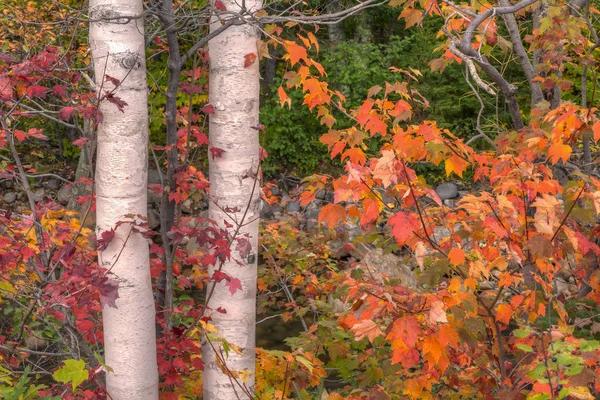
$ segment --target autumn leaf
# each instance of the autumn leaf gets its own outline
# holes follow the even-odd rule
[[[405,21],[405,29],[408,29],[413,26],[418,24],[421,21],[423,12],[414,8],[406,7],[402,12],[399,17],[399,19],[404,17]]]
[[[230,278],[226,283],[226,287],[228,287],[231,294],[232,295],[234,295],[238,290],[242,290],[243,288],[240,280],[236,278]]]
[[[596,143],[600,143],[600,121],[596,121],[593,125],[593,127],[594,139]]]
[[[378,200],[367,198],[363,202],[363,213],[361,219],[361,225],[363,229],[369,224],[376,221],[379,215],[380,209],[380,203]]]
[[[449,176],[454,172],[457,175],[462,178],[463,173],[468,165],[468,162],[453,153],[445,162],[446,175]]]
[[[545,194],[538,198],[531,205],[537,209],[534,218],[534,223],[538,232],[548,235],[553,235],[560,222],[557,213],[558,208],[560,207],[560,203],[556,197],[546,194]]]
[[[253,64],[254,64],[257,58],[257,55],[254,53],[249,53],[244,56],[244,68],[247,68]]]
[[[21,142],[27,138],[27,133],[21,130],[15,129],[14,134],[13,132],[14,138],[15,138],[20,142]]]
[[[326,204],[321,210],[319,214],[318,221],[320,224],[324,221],[331,230],[341,221],[342,223],[346,217],[346,208],[339,204]]]
[[[103,251],[107,249],[110,242],[114,239],[115,235],[115,230],[111,228],[110,230],[106,230],[101,233],[101,237],[97,239],[97,248],[99,251]]]
[[[359,341],[367,337],[372,344],[376,337],[383,336],[383,333],[379,327],[374,321],[370,320],[362,320],[353,326],[351,329],[355,334],[355,340]]]
[[[11,83],[9,78],[5,76],[0,76],[0,100],[10,100],[14,98],[13,87],[12,89]]]
[[[58,114],[60,119],[67,121],[72,117],[75,112],[76,111],[74,107],[64,107],[59,110],[59,114]]]
[[[227,11],[227,9],[224,3],[220,0],[216,0],[215,3],[215,8],[220,11]]]
[[[291,109],[291,99],[287,94],[281,85],[280,87],[279,85],[278,92],[278,93],[280,104],[283,108],[284,103],[288,105],[288,109]]]
[[[392,229],[392,233],[398,245],[402,246],[408,242],[412,238],[416,237],[414,232],[418,232],[421,228],[421,226],[417,216],[412,213],[400,211],[389,219],[388,224]]]
[[[307,59],[307,52],[305,48],[292,41],[284,41],[284,46],[289,56],[290,61],[292,66],[293,66],[301,60]]]
[[[31,98],[40,98],[44,99],[46,95],[46,94],[49,89],[45,87],[37,85],[33,85],[28,87],[27,88],[27,95]]]
[[[431,324],[434,325],[438,322],[442,323],[446,323],[448,322],[445,309],[444,311],[444,303],[440,301],[436,301],[431,304],[431,306],[428,319]]]
[[[548,150],[548,157],[549,161],[555,164],[561,159],[565,164],[569,160],[572,150],[571,146],[561,143],[553,143]]]
[[[465,261],[465,254],[463,249],[456,248],[452,248],[448,254],[448,258],[451,263],[452,264],[456,266],[464,263]]]
[[[509,304],[503,304],[505,303],[498,305],[496,312],[496,320],[503,323],[503,324],[508,325],[512,316],[513,316],[514,312],[512,308]]]
[[[216,158],[220,158],[225,151],[223,149],[212,146],[209,148],[213,160]]]
[[[206,114],[209,115],[214,113],[214,106],[211,104],[206,104],[205,106],[201,107],[201,111]]]

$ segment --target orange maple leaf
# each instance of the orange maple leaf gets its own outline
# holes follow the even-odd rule
[[[375,322],[371,320],[362,320],[352,327],[351,329],[355,334],[355,340],[359,341],[367,337],[371,343],[378,337],[383,335],[383,333]]]
[[[325,221],[327,225],[332,230],[339,222],[344,220],[346,216],[346,208],[338,204],[328,204],[323,207],[319,215],[318,220],[319,223]]]

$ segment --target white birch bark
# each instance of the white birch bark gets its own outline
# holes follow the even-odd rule
[[[257,54],[256,41],[260,34],[251,24],[230,27],[209,42],[210,67],[209,86],[209,101],[214,107],[214,112],[209,118],[210,146],[224,150],[221,156],[213,158],[209,152],[210,188],[211,203],[209,207],[209,218],[224,226],[224,220],[234,225],[229,231],[233,234],[236,229],[235,221],[243,226],[238,237],[248,234],[252,250],[243,260],[235,250],[236,242],[232,246],[232,260],[225,263],[221,271],[240,280],[243,288],[232,295],[224,282],[217,284],[211,295],[211,283],[208,287],[209,300],[207,313],[211,315],[219,335],[242,349],[242,357],[230,350],[226,363],[228,369],[234,371],[248,370],[251,375],[245,383],[250,393],[254,392],[256,288],[259,204],[259,184],[253,177],[243,178],[250,170],[256,173],[259,162],[259,142],[258,131],[252,128],[258,126],[259,110],[259,76],[258,61],[244,69],[245,56],[251,53]],[[204,400],[248,399],[248,397],[232,379],[222,372],[216,361],[215,353],[208,343],[203,343],[204,377]],[[252,13],[262,8],[262,0],[246,0],[243,4]],[[239,11],[241,2],[223,0],[228,11]],[[211,33],[222,26],[223,21],[215,18],[211,24]],[[225,208],[237,208],[236,212],[224,213]],[[219,307],[225,309],[226,313],[214,312]],[[215,268],[208,270],[211,277]],[[243,265],[238,265],[234,258]],[[218,348],[218,343],[212,343]]]
[[[147,150],[148,128],[147,90],[145,62],[144,31],[141,0],[89,0],[90,28],[90,41],[97,89],[102,90],[101,97],[108,91],[127,103],[122,113],[115,104],[105,101],[101,102],[100,109],[102,120],[97,129],[96,194],[97,218],[97,236],[113,228],[129,214],[146,216],[147,210]],[[158,377],[156,356],[155,313],[150,274],[148,241],[139,234],[130,234],[131,227],[126,224],[116,230],[116,235],[106,250],[99,252],[99,262],[110,269],[113,278],[119,282],[117,308],[103,307],[105,363],[114,370],[107,373],[107,390],[113,400],[147,400],[158,399]],[[117,87],[105,79],[106,74],[122,82]]]

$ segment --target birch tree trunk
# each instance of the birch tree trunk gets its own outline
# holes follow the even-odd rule
[[[144,31],[141,0],[90,0],[90,39],[96,83],[101,98],[108,92],[127,104],[121,112],[115,103],[104,99],[99,108],[101,118],[97,131],[96,194],[97,220],[97,236],[112,229],[129,214],[147,216],[147,150],[148,128],[147,91],[145,64]],[[113,400],[145,400],[158,399],[158,377],[156,356],[155,313],[149,266],[149,249],[147,240],[139,234],[132,232],[130,224],[123,224],[116,231],[114,238],[105,250],[99,252],[99,262],[110,270],[119,284],[116,308],[103,304],[105,363],[114,370],[107,373],[107,390]],[[121,83],[112,81],[107,76],[118,79]]]
[[[257,54],[256,40],[259,36],[258,30],[249,24],[231,27],[209,42],[210,67],[209,86],[209,101],[214,107],[214,112],[209,118],[210,147],[225,150],[220,156],[209,155],[210,195],[209,218],[224,226],[224,221],[234,225],[228,229],[232,236],[240,227],[237,237],[248,236],[252,249],[249,255],[243,258],[235,251],[236,243],[232,244],[231,260],[224,264],[221,271],[241,281],[242,289],[232,295],[224,281],[215,285],[209,284],[207,293],[208,307],[207,313],[211,316],[220,336],[241,348],[243,356],[231,351],[225,360],[228,370],[249,372],[250,377],[246,382],[246,394],[235,380],[226,375],[217,364],[215,352],[209,343],[203,343],[204,376],[204,400],[246,399],[254,392],[256,287],[259,204],[259,181],[250,175],[256,174],[259,163],[259,141],[257,127],[259,116],[259,71],[258,60],[244,69],[245,56],[251,53]],[[251,14],[262,8],[262,0],[247,0],[243,3],[227,0],[223,0],[228,11],[238,12],[242,3]],[[222,26],[223,20],[211,20],[211,33]],[[225,309],[226,313],[215,312],[218,307]],[[215,268],[210,268],[209,277],[214,273]],[[218,350],[220,344],[212,343]],[[236,209],[226,213],[225,209]]]

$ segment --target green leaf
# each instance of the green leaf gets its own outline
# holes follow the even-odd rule
[[[581,364],[575,364],[566,370],[565,373],[568,376],[573,376],[578,374],[582,372],[583,368],[583,365]]]
[[[546,375],[546,369],[544,365],[540,363],[541,364],[538,364],[534,370],[528,373],[528,376],[534,380],[538,380],[542,379],[542,377]]]
[[[72,386],[73,393],[77,387],[84,381],[88,379],[89,375],[88,371],[85,368],[85,362],[81,360],[68,359],[63,361],[64,362],[64,366],[60,368],[53,374],[53,378],[58,382],[65,383],[70,382]]]
[[[313,366],[311,362],[305,358],[301,356],[296,356],[296,360],[307,368],[311,374],[313,371]]]
[[[530,333],[526,330],[518,329],[512,332],[515,337],[520,338],[526,338],[529,334]]]
[[[580,344],[580,350],[583,352],[590,352],[595,350],[599,348],[600,342],[597,340],[590,340],[588,341],[582,340]]]
[[[517,348],[525,352],[532,352],[533,350],[531,346],[521,343],[520,343],[516,345]]]

